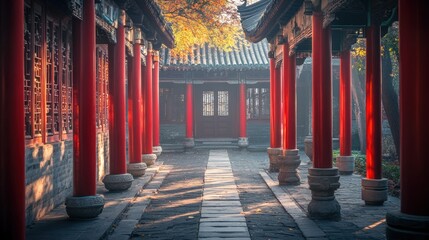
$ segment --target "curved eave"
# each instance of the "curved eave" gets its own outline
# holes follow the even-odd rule
[[[252,42],[258,42],[265,38],[270,38],[277,32],[278,28],[279,21],[286,23],[292,18],[302,4],[304,0],[273,0],[267,7],[263,15],[259,20],[255,28],[251,29],[252,30],[243,29],[245,34],[246,39]]]
[[[152,0],[135,0],[140,7],[145,17],[147,17],[149,22],[153,23],[154,30],[157,32],[158,36],[163,44],[169,48],[175,48],[175,43],[172,29],[168,25],[166,21],[162,15],[161,10],[157,4]],[[144,19],[143,22],[144,23],[146,19]]]

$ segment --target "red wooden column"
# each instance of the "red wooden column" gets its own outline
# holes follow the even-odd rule
[[[427,76],[429,75],[429,65],[426,59],[429,53],[429,47],[427,43],[429,36],[429,27],[427,23],[426,1],[409,1],[399,0],[400,54],[400,132],[401,136],[400,147],[401,177],[401,210],[387,213],[387,229],[386,233],[388,239],[429,239],[429,204],[428,172],[429,166],[427,147],[429,132],[429,107],[427,103],[429,84]]]
[[[152,45],[149,41],[148,52],[147,50],[145,73],[145,78],[143,79],[144,83],[143,90],[144,88],[144,115],[143,113],[144,121],[143,147],[142,151],[143,155],[142,157],[144,162],[149,166],[153,164],[156,160],[156,156],[153,152],[153,78],[152,80],[153,72],[153,52]]]
[[[16,1],[1,1],[0,6],[0,89],[1,94],[0,101],[0,111],[3,116],[0,119],[0,204],[1,208],[0,215],[0,231],[3,236],[12,236],[17,239],[25,239],[25,170],[24,103],[24,61],[23,57],[24,51],[24,0],[18,0]]]
[[[155,52],[154,50],[153,63],[154,66],[153,71],[153,152],[158,156],[162,153],[162,148],[160,144],[160,122],[159,101],[159,52],[157,49]]]
[[[113,126],[111,126],[113,135],[109,137],[109,142],[111,140],[114,151],[110,152],[110,174],[105,176],[103,180],[106,189],[113,191],[123,191],[128,189],[131,185],[133,180],[133,176],[127,172],[126,163],[126,141],[125,137],[126,133],[126,126],[125,81],[125,35],[125,11],[121,10],[120,16],[118,20],[117,37],[117,42],[115,46],[115,65],[109,66],[115,68],[114,75],[113,102],[110,102],[110,109],[113,104]]]
[[[141,40],[142,36],[140,28],[136,27],[134,30],[135,37],[134,38],[133,51],[134,55],[131,62],[128,64],[132,65],[132,71],[129,75],[129,94],[131,99],[132,111],[131,117],[132,121],[129,121],[130,136],[132,133],[132,141],[129,142],[129,148],[133,150],[130,155],[129,163],[127,167],[127,171],[135,177],[143,176],[147,167],[145,163],[142,162],[142,137],[141,139],[142,131],[141,113],[142,111],[142,94],[141,61]]]
[[[313,53],[312,60],[313,68],[312,75],[313,107],[313,167],[309,169],[308,181],[312,195],[312,199],[308,206],[309,217],[316,219],[338,219],[341,217],[339,204],[335,198],[334,192],[339,186],[339,177],[337,168],[332,168],[332,99],[331,58],[331,30],[329,26],[323,29],[323,13],[320,11],[314,11],[312,19],[312,49]]]
[[[381,113],[381,58],[380,51],[381,47],[380,43],[381,39],[380,32],[380,25],[372,24],[367,30],[366,69],[366,133],[367,137],[366,156],[366,167],[367,173],[366,178],[362,178],[362,198],[367,205],[382,205],[387,199],[387,179],[382,179],[381,165],[382,155],[382,136]]]
[[[96,60],[95,5],[94,0],[84,0],[83,5],[83,20],[80,26],[76,26],[73,30],[79,31],[73,34],[81,35],[81,37],[75,36],[73,40],[79,42],[77,46],[81,45],[81,64],[80,68],[82,72],[79,87],[80,98],[79,113],[79,159],[75,159],[73,168],[74,186],[73,197],[67,198],[65,204],[68,215],[73,218],[92,218],[97,216],[101,213],[104,206],[104,200],[102,196],[96,194],[96,97]]]
[[[278,160],[278,156],[282,153],[281,148],[281,142],[280,119],[280,110],[281,102],[279,90],[280,90],[279,78],[276,67],[276,61],[274,56],[274,52],[273,50],[269,52],[270,66],[270,146],[267,150],[270,162],[269,169],[272,172],[279,172]]]
[[[190,81],[186,83],[186,99],[185,97],[186,103],[186,132],[185,147],[189,148],[193,148],[195,146],[193,132],[193,85],[191,81]]]
[[[351,175],[354,170],[354,158],[351,153],[351,134],[352,114],[351,91],[351,71],[350,50],[343,50],[340,54],[340,105],[340,149],[340,156],[337,157],[336,162],[336,166],[338,167],[340,174],[345,175]]]
[[[282,47],[283,61],[282,65],[283,71],[282,91],[283,99],[283,107],[282,111],[283,119],[283,150],[282,148],[283,154],[278,158],[280,168],[278,178],[280,185],[300,185],[300,178],[296,170],[300,163],[298,152],[300,152],[296,148],[296,89],[295,85],[296,79],[296,61],[294,53],[290,56],[289,44],[286,42]]]
[[[240,126],[239,127],[239,135],[238,144],[240,148],[246,148],[248,145],[248,140],[246,132],[247,132],[247,122],[246,109],[247,111],[246,104],[246,86],[244,80],[240,80],[239,85],[239,122]]]

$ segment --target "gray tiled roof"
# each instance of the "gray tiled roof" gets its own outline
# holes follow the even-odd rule
[[[227,52],[215,47],[211,47],[207,44],[195,48],[194,51],[185,58],[181,58],[173,57],[169,49],[163,48],[160,51],[160,59],[163,70],[180,70],[184,71],[195,70],[237,70],[260,69],[269,69],[268,50],[268,44],[266,40],[256,43],[249,43],[245,40],[237,41],[237,46],[233,51]]]

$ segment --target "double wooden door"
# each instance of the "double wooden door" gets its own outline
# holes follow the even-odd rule
[[[194,100],[195,104],[195,138],[234,138],[238,137],[238,89],[237,85],[222,83],[211,83],[209,84],[196,85],[195,92],[194,91],[195,96]]]

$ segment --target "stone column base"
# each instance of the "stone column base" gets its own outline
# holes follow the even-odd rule
[[[85,219],[94,218],[101,214],[103,210],[104,206],[104,198],[100,195],[94,195],[96,196],[67,197],[65,201],[66,211],[69,217],[72,218]]]
[[[140,177],[144,175],[147,168],[147,167],[146,163],[140,162],[142,163],[131,163],[127,165],[127,172],[131,174],[134,178],[136,178]]]
[[[353,174],[355,165],[355,157],[353,156],[338,156],[336,159],[336,167],[338,168],[340,175],[349,175]]]
[[[313,141],[312,136],[306,136],[304,140],[304,150],[307,156],[309,157],[310,161],[312,161],[313,151]]]
[[[161,155],[162,151],[162,147],[160,146],[153,146],[153,153],[156,154],[157,158],[158,157]]]
[[[411,239],[424,240],[429,239],[429,216],[421,216],[405,214],[398,211],[388,212],[386,216],[387,227],[386,230],[386,235],[387,239],[391,240],[395,239]]]
[[[247,137],[239,137],[238,142],[238,146],[241,148],[247,148],[248,144],[249,146],[248,139]]]
[[[195,147],[195,145],[194,138],[185,138],[185,143],[184,141],[185,148],[191,148]]]
[[[383,205],[383,204],[387,199],[388,192],[387,190],[388,186],[387,179],[383,178],[384,179],[373,179],[363,178],[362,181],[362,200],[364,200],[366,205]]]
[[[156,154],[152,154],[154,153],[150,154],[143,154],[142,157],[142,162],[146,163],[147,166],[150,166],[154,164],[157,158]]]
[[[134,179],[132,175],[128,173],[124,173],[126,174],[110,174],[105,176],[102,180],[107,190],[115,192],[120,191],[124,191],[130,188]]]
[[[279,155],[278,158],[279,173],[278,177],[279,185],[299,185],[300,183],[300,177],[298,173],[297,169],[301,162],[301,161],[298,154],[299,150],[297,149],[288,149],[284,151],[284,155]]]
[[[309,168],[308,182],[312,195],[312,199],[308,206],[309,217],[313,219],[341,220],[341,208],[338,202],[335,198],[334,192],[340,187],[338,169],[336,168]]]
[[[267,148],[267,152],[269,157],[269,171],[272,172],[278,172],[279,170],[278,156],[282,154],[282,149],[280,148],[269,148],[271,147]]]

